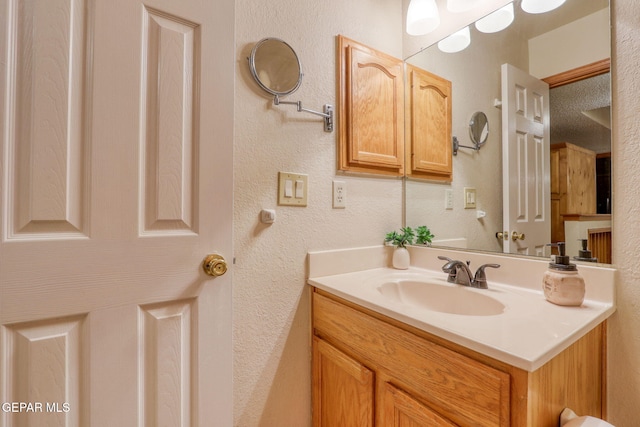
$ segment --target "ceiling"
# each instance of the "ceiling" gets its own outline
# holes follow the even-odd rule
[[[551,137],[551,143],[569,142],[594,151],[600,153],[611,151],[611,130],[605,126],[610,124],[610,72],[602,75],[551,89],[550,93]],[[584,112],[591,112],[589,115]]]
[[[543,14],[528,14],[521,11],[519,6],[520,0],[515,1],[517,15],[519,32],[525,39],[529,39],[550,31],[601,10],[609,7],[609,0],[591,0],[587,1],[579,0],[568,0],[560,7],[551,13]]]

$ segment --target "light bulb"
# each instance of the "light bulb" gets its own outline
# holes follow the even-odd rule
[[[436,29],[440,23],[440,18],[438,8],[435,0],[411,0],[411,1],[408,7],[406,25],[406,30],[409,35],[424,35]]]
[[[449,53],[453,53],[461,51],[465,49],[470,43],[470,31],[468,26],[457,32],[452,34],[438,43],[438,48],[443,52]]]
[[[566,0],[522,0],[521,7],[525,12],[533,14],[538,14],[547,12],[557,8],[561,6]]]
[[[484,33],[494,33],[502,30],[508,27],[514,21],[514,8],[513,3],[509,3],[509,4],[497,10],[476,22],[475,25],[478,30]]]

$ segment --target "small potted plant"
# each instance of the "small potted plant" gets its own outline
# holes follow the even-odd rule
[[[399,232],[393,231],[387,234],[384,241],[396,246],[393,254],[392,263],[393,267],[397,269],[408,269],[410,262],[409,252],[406,248],[406,244],[413,244],[415,233],[411,227],[402,227]]]
[[[431,232],[427,226],[420,226],[416,228],[416,244],[427,245],[425,246],[430,246],[434,237],[435,237]]]

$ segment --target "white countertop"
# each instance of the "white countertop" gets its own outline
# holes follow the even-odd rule
[[[338,264],[356,254],[338,250],[338,258],[326,257],[332,252],[310,254],[310,273],[320,274],[328,270],[331,274],[308,278],[309,284],[332,294],[483,354],[528,371],[534,371],[568,347],[616,311],[612,292],[605,289],[611,287],[615,271],[611,268],[591,271],[594,267],[580,267],[587,282],[587,295],[581,307],[563,307],[550,303],[545,299],[540,285],[542,276],[532,277],[532,270],[541,269],[537,264],[526,266],[517,258],[479,254],[482,263],[500,261],[504,274],[492,274],[495,270],[487,271],[489,290],[467,288],[469,292],[483,293],[501,302],[506,307],[502,313],[494,315],[474,316],[444,313],[402,303],[384,296],[378,288],[382,283],[415,278],[436,278],[444,282],[447,274],[440,270],[413,266],[408,270],[397,270],[387,267],[366,268],[372,259],[385,258],[377,254],[388,253],[388,249],[365,248],[364,254],[369,260],[356,271],[344,272],[345,267],[323,269],[317,265],[339,259]],[[512,277],[514,268],[522,276],[529,277],[514,283],[500,283],[500,279]],[[426,247],[428,259],[437,258],[441,251]],[[446,256],[460,255],[459,259],[464,259],[468,252],[444,251]],[[419,260],[425,253],[416,254],[415,249],[411,256]],[[595,284],[589,284],[589,280],[598,282],[597,291],[593,291]],[[546,267],[546,260],[533,260],[542,262],[542,272]],[[594,297],[590,298],[590,288]]]

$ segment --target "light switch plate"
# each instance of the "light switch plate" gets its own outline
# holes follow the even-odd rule
[[[465,187],[464,190],[464,208],[467,209],[475,209],[476,207],[476,189],[471,187]]]
[[[278,205],[307,207],[308,187],[308,175],[286,172],[279,172],[278,175],[279,179],[278,194]],[[285,191],[288,188],[293,190],[289,193]]]

